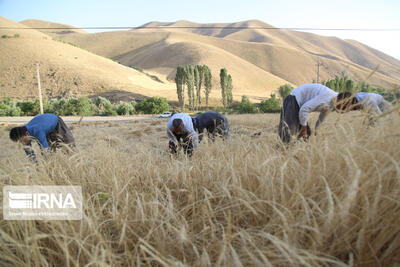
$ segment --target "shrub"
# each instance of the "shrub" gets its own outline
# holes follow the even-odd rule
[[[18,107],[12,106],[11,107],[4,104],[5,103],[0,103],[0,116],[19,116],[21,115],[21,111]]]
[[[16,106],[15,102],[9,97],[5,98],[1,104],[0,102],[0,116],[17,116],[21,115],[21,110],[20,108]]]
[[[94,115],[94,106],[91,100],[86,97],[81,97],[77,98],[74,98],[70,99],[69,104],[73,110],[75,114],[73,115],[87,116]]]
[[[279,94],[282,100],[283,100],[290,94],[293,89],[293,87],[289,84],[284,84],[286,85],[281,85],[278,89]]]
[[[59,115],[88,116],[96,114],[97,109],[94,105],[91,100],[86,97],[81,97],[77,98],[71,98],[56,100],[51,100],[46,112],[56,113],[55,114]]]
[[[216,106],[213,110],[217,111],[215,112],[223,113],[227,112],[227,109],[225,107],[221,106]]]
[[[250,102],[250,100],[247,96],[243,95],[242,98],[241,103],[239,105],[239,113],[257,113],[257,110],[254,104]]]
[[[280,112],[281,107],[280,105],[280,101],[276,98],[275,94],[271,94],[271,97],[268,99],[263,101],[259,104],[259,108],[261,112],[266,113],[276,113]]]
[[[96,106],[98,109],[98,115],[104,116],[111,115],[117,115],[117,112],[115,106],[107,99],[103,97],[99,96],[95,98],[94,102]]]
[[[135,110],[134,106],[130,103],[124,102],[119,102],[121,103],[117,105],[116,110],[119,116],[120,115],[130,115],[135,114]]]
[[[167,99],[160,97],[152,97],[143,100],[136,105],[136,110],[146,114],[156,114],[165,112],[169,110],[170,110],[170,106],[168,103]]]
[[[16,105],[21,111],[21,115],[28,116],[33,116],[39,114],[40,110],[40,108],[39,101],[33,101],[35,102],[29,101],[20,101],[22,102],[17,102]]]
[[[64,115],[63,110],[64,109],[65,99],[61,99],[57,100],[58,99],[53,99],[49,101],[49,110],[46,112],[53,113],[59,115]]]
[[[162,113],[171,109],[165,98],[155,97],[146,99],[138,103],[134,101],[128,102],[122,102],[115,106],[108,99],[99,96],[92,100],[86,97],[72,98],[52,99],[47,102],[44,99],[43,104],[44,113],[53,113],[60,116],[85,116],[98,115],[102,116],[129,115],[135,114],[137,110],[147,114]],[[31,101],[18,101],[16,103],[9,97],[0,102],[0,116],[34,116],[40,113],[39,100]]]
[[[10,98],[12,97],[8,97],[3,100],[3,104],[7,106],[10,106],[14,105],[14,101]]]
[[[59,100],[55,99],[51,99],[45,104],[44,108],[44,112],[47,113],[53,113],[59,115],[64,115],[59,113],[57,109],[59,108]]]
[[[137,102],[136,101],[131,101],[130,104],[130,106],[131,104],[136,111],[136,109]]]

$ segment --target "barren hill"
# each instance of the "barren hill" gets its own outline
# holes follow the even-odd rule
[[[322,63],[320,70],[320,80],[329,79],[344,72],[354,80],[365,80],[372,85],[387,88],[393,88],[400,83],[400,61],[372,48],[352,40],[344,40],[334,37],[325,37],[309,33],[277,29],[261,21],[253,20],[235,23],[201,24],[187,21],[167,22],[151,22],[128,31],[118,31],[90,34],[77,31],[59,32],[40,30],[52,37],[77,46],[81,49],[48,39],[37,44],[36,50],[29,54],[38,53],[38,50],[46,50],[44,43],[57,43],[62,51],[66,47],[63,52],[71,57],[70,53],[85,52],[83,49],[118,62],[131,68],[126,68],[108,60],[112,68],[107,67],[107,72],[115,67],[115,73],[106,75],[105,70],[97,71],[98,63],[85,62],[86,72],[79,71],[79,77],[95,80],[103,80],[107,77],[116,81],[125,80],[112,87],[141,94],[166,96],[170,99],[177,99],[174,84],[175,73],[177,65],[206,64],[211,68],[214,80],[214,89],[212,96],[219,97],[219,70],[225,66],[233,78],[233,92],[236,99],[245,94],[255,99],[266,97],[281,85],[287,83],[294,85],[311,82],[316,79],[316,62]],[[135,79],[134,86],[117,69],[132,72],[132,68],[141,69],[150,74],[155,75],[167,83],[154,87],[163,89],[154,90],[153,86]],[[33,27],[44,28],[47,22],[30,20],[22,22]],[[10,42],[18,42],[25,38],[19,38],[6,40]],[[85,87],[77,86],[76,91],[85,92]],[[143,79],[149,77],[134,71],[135,75],[142,75]],[[77,71],[82,65],[70,68]],[[91,54],[94,59],[99,57]],[[24,44],[30,47],[34,44],[28,44]],[[42,44],[44,49],[39,49]]]
[[[370,72],[378,67],[377,73],[384,75],[374,75],[368,82],[377,86],[390,87],[400,82],[400,61],[377,50],[353,40],[344,40],[334,37],[326,37],[310,33],[278,29],[261,21],[252,20],[237,23],[213,24],[198,24],[185,22],[188,27],[181,28],[183,22],[170,23],[154,22],[143,25],[144,28],[149,27],[156,28],[161,26],[165,30],[169,28],[174,31],[182,31],[231,40],[245,42],[248,46],[246,50],[255,50],[254,56],[250,57],[245,53],[241,53],[243,49],[230,50],[230,52],[237,53],[245,59],[278,76],[297,84],[307,82],[301,76],[294,73],[299,68],[309,81],[315,77],[315,66],[305,66],[300,63],[305,61],[296,60],[293,56],[286,57],[294,51],[299,56],[304,59],[304,57],[311,59],[315,62],[320,61],[324,64],[321,75],[322,79],[327,79],[345,70],[355,79],[365,79],[368,75],[364,72]],[[253,42],[263,45],[260,52],[260,46],[254,46]],[[267,63],[268,59],[273,59],[273,63]]]
[[[70,25],[63,24],[33,19],[27,19],[29,20],[24,20],[20,22],[20,23],[25,25],[31,28],[40,28],[40,31],[49,34],[65,34],[73,32],[82,33],[88,33],[87,31],[80,29]]]
[[[66,42],[73,43],[96,54],[112,59],[130,67],[143,69],[148,72],[173,82],[177,66],[191,64],[206,64],[211,68],[213,77],[214,89],[210,97],[220,98],[219,85],[219,72],[224,66],[234,78],[234,99],[240,99],[243,93],[256,100],[267,96],[281,85],[289,82],[262,69],[252,63],[213,44],[215,42],[231,43],[217,38],[190,33],[159,30],[150,31],[146,29],[129,31],[119,31],[90,34],[71,33],[53,36]],[[177,94],[174,91],[172,98]],[[181,26],[186,23],[180,22]]]
[[[344,40],[334,37],[325,37],[310,33],[277,29],[272,26],[261,21],[255,20],[233,23],[200,24],[184,20],[175,22],[151,22],[129,31],[120,31],[91,34],[84,34],[74,33],[62,35],[63,40],[76,44],[90,51],[116,60],[127,66],[133,66],[165,76],[168,80],[173,80],[177,65],[204,64],[209,65],[213,72],[214,82],[218,87],[219,68],[226,67],[232,75],[234,84],[234,91],[236,95],[246,94],[252,96],[267,96],[283,83],[290,83],[294,85],[311,82],[316,79],[316,66],[317,62],[323,63],[320,72],[320,80],[329,79],[344,72],[354,80],[367,80],[371,85],[388,88],[392,88],[400,83],[400,61],[358,42],[350,40]],[[369,76],[377,69],[373,76]]]
[[[78,47],[60,41],[54,40],[50,36],[36,30],[29,29],[25,26],[2,17],[0,17],[0,26],[19,29],[0,29],[0,35],[4,37],[0,39],[0,99],[9,96],[16,98],[32,98],[37,97],[36,62],[40,63],[40,69],[42,90],[47,98],[62,96],[94,95],[112,91],[125,91],[124,96],[129,95],[133,97],[148,96],[164,96],[174,100],[175,85],[167,82],[163,83],[155,81],[145,74],[131,68],[124,66],[105,57],[99,56]],[[84,33],[79,33],[83,35],[91,35]]]

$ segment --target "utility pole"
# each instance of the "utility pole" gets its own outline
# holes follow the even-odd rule
[[[323,65],[321,61],[318,60],[317,65],[317,77],[316,82],[319,83],[320,70],[320,66],[322,66]]]
[[[43,109],[42,95],[41,88],[40,78],[39,67],[39,63],[36,63],[37,76],[38,84],[39,99],[40,109],[40,114],[44,114]]]

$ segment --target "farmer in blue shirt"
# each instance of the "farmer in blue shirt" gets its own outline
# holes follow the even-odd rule
[[[40,144],[41,148],[54,151],[59,148],[61,143],[66,144],[70,146],[75,146],[74,138],[70,130],[61,118],[54,114],[42,114],[35,117],[24,126],[19,127],[15,127],[10,130],[10,139],[16,142],[18,141],[27,146],[31,146],[32,140],[35,140]],[[24,149],[26,153],[34,158],[35,158],[34,153],[27,149]]]

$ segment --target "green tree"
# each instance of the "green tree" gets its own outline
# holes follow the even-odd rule
[[[200,105],[201,103],[201,89],[203,82],[204,78],[203,69],[201,65],[196,65],[194,69],[194,80],[196,91],[196,99],[195,101],[196,105]]]
[[[345,81],[344,90],[347,92],[353,92],[355,90],[354,83],[352,80],[349,79]]]
[[[94,102],[96,106],[98,109],[98,115],[102,116],[113,115],[117,115],[116,109],[114,105],[107,99],[103,97],[99,96],[95,98]]]
[[[2,103],[0,103],[0,116],[17,116],[21,115],[21,110],[16,104],[10,97],[8,97],[4,99]]]
[[[185,81],[185,71],[184,67],[178,65],[175,79],[177,90],[178,100],[180,105],[182,109],[184,109],[185,101],[185,89],[184,87],[186,82]]]
[[[243,95],[242,98],[242,99],[239,105],[239,113],[257,113],[257,110],[254,104],[250,102],[250,100],[247,96]]]
[[[293,87],[289,84],[284,84],[286,85],[281,85],[278,89],[279,95],[282,100],[284,100],[289,94],[290,96],[290,94],[293,89]]]
[[[123,102],[119,102],[121,103],[117,105],[116,110],[119,116],[120,115],[130,115],[135,114],[135,109],[133,105],[130,104],[132,103]]]
[[[211,92],[212,88],[212,76],[211,71],[208,66],[204,65],[203,64],[202,70],[203,68],[204,82],[205,92],[206,106],[208,107],[209,100],[209,96]]]
[[[67,104],[67,106],[68,114],[62,114],[65,115],[72,115],[87,116],[94,115],[94,109],[92,101],[86,97],[81,97],[77,98],[72,98],[68,99]],[[111,106],[113,105],[110,102]]]
[[[354,82],[344,73],[346,72],[342,72],[341,75],[342,76],[335,75],[335,77],[336,78],[325,81],[322,81],[321,83],[326,86],[338,92],[354,92],[356,89],[355,85],[354,87]]]
[[[224,107],[227,107],[227,91],[228,75],[227,70],[224,68],[220,70],[220,83],[221,87],[222,101]]]
[[[11,97],[5,97],[7,98],[3,99],[3,104],[10,107],[14,106],[15,103],[14,102]]]
[[[185,77],[187,89],[188,97],[189,101],[189,105],[191,109],[194,109],[195,98],[194,89],[195,85],[194,84],[194,70],[192,66],[190,65],[189,65],[185,67]]]
[[[231,105],[233,101],[233,96],[232,91],[233,87],[232,82],[232,78],[230,74],[229,75],[227,71],[224,67],[220,72],[220,79],[222,98],[222,102],[225,108]]]
[[[233,90],[232,78],[230,74],[229,74],[227,78],[226,91],[226,96],[227,100],[226,101],[228,106],[231,106],[233,101],[233,94],[232,90]]]
[[[36,107],[35,102],[29,101],[21,101],[16,103],[16,106],[20,108],[21,112],[21,115],[30,116],[34,116],[38,114],[39,114],[39,105],[37,105],[37,110]]]
[[[166,98],[158,97],[151,97],[143,100],[137,104],[136,105],[136,110],[142,112],[146,114],[156,114],[165,112],[171,109]]]
[[[279,99],[276,98],[275,94],[271,94],[271,97],[268,99],[263,101],[259,104],[259,108],[261,112],[266,113],[276,113],[280,112],[281,108],[280,102]]]

